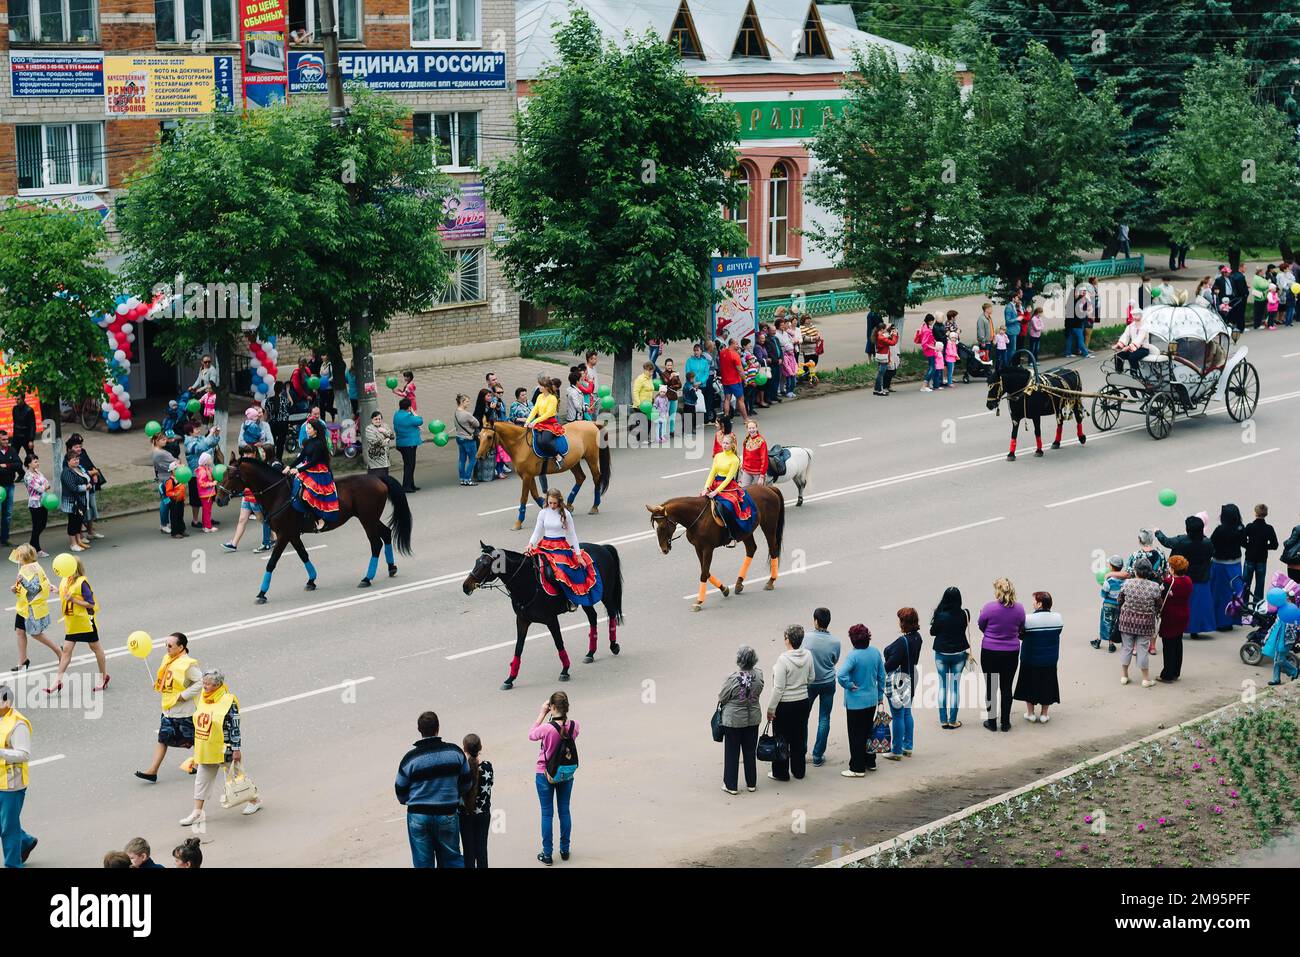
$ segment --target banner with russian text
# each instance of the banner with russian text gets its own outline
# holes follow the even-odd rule
[[[757,284],[760,261],[754,257],[712,258],[711,263],[712,289],[722,297],[713,304],[711,315],[712,337],[725,342],[732,338],[738,343],[744,338],[752,335],[757,326]]]
[[[0,358],[0,428],[12,434],[13,428],[13,410],[17,400],[9,391],[9,384],[19,370],[17,366],[6,364]],[[34,410],[36,435],[32,438],[39,438],[42,427],[42,421],[39,397],[34,391],[26,393],[27,404]]]
[[[287,26],[287,0],[239,0],[241,46],[244,101],[246,109],[260,108],[284,103],[288,96]]]

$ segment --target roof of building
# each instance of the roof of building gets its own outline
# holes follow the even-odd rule
[[[627,32],[639,36],[648,31],[666,39],[684,2],[700,42],[703,59],[683,58],[683,70],[695,76],[714,77],[757,72],[802,75],[844,72],[852,68],[852,49],[861,46],[879,46],[891,49],[904,66],[914,51],[912,47],[856,29],[850,8],[844,4],[819,4],[812,0],[575,0],[589,14],[607,39],[619,42]],[[535,79],[555,56],[554,32],[567,18],[571,0],[519,0],[516,13],[517,75],[521,80]],[[751,2],[770,58],[731,57],[742,25]],[[831,54],[830,58],[797,56],[795,52],[812,8],[816,7]]]

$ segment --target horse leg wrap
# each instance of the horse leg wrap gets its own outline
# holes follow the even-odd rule
[[[589,632],[589,642],[588,653],[593,655],[596,651],[598,646],[598,631],[596,627],[592,626]]]
[[[310,560],[308,560],[303,563],[307,572],[309,581],[314,581],[317,576],[317,572],[314,566]]]
[[[612,616],[609,620],[609,641],[611,645],[617,643],[617,637],[616,624]]]
[[[1077,435],[1081,439],[1084,435],[1084,428],[1082,420],[1076,420]]]
[[[1041,452],[1042,450],[1042,437],[1040,432],[1035,434],[1036,449]]]
[[[770,579],[774,581],[778,578],[778,573],[779,559],[773,557],[770,561]]]
[[[526,513],[526,503],[521,503],[518,509],[517,520],[521,523],[524,521]]]
[[[369,561],[365,578],[369,580],[374,578],[377,572],[378,562],[378,556],[372,556]]]
[[[509,673],[510,680],[517,678],[520,670],[521,663],[521,659],[518,655],[511,658]]]
[[[738,576],[738,581],[743,581],[745,578],[752,562],[753,558],[752,556],[747,556],[742,560],[742,564]]]
[[[721,589],[723,583],[715,576],[711,574],[707,582],[717,588]]]
[[[697,599],[697,604],[703,604],[705,600],[707,589],[707,583],[700,582]]]
[[[565,649],[559,649],[558,654],[563,666],[567,670],[570,666],[570,661],[568,653]]]
[[[263,573],[260,590],[262,593],[266,593],[269,589],[272,577],[272,572],[268,570]]]
[[[1058,422],[1058,424],[1055,439],[1055,444],[1059,445],[1062,437],[1063,429],[1063,422]]]
[[[576,499],[580,489],[580,485],[575,484],[567,497],[567,503],[571,506]]]
[[[1013,437],[1010,442],[1010,453],[1014,454],[1016,450],[1017,444],[1017,440]]]
[[[391,543],[384,543],[384,555],[387,565],[394,565],[395,563],[393,548]]]

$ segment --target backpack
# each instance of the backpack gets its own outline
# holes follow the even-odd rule
[[[254,421],[246,421],[241,430],[241,444],[250,446],[258,444],[262,436],[260,424]]]
[[[560,737],[552,754],[547,758],[546,765],[547,779],[552,785],[572,781],[579,764],[576,743],[569,731],[567,723],[557,724],[552,720],[552,725],[558,730]]]

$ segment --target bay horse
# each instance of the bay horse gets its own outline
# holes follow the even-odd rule
[[[715,549],[725,546],[727,530],[718,524],[713,517],[712,500],[706,496],[683,496],[670,499],[658,505],[646,505],[663,554],[669,554],[677,526],[684,528],[686,538],[695,548],[700,565],[699,593],[691,611],[702,610],[708,585],[712,584],[727,598],[731,590],[711,573],[711,562]],[[785,517],[785,501],[781,492],[771,485],[756,485],[746,489],[759,513],[759,524],[767,541],[769,556],[769,577],[763,590],[772,590],[777,580]],[[746,552],[734,588],[737,594],[743,593],[745,578],[757,549],[755,538],[752,532],[742,538]]]
[[[393,550],[394,543],[401,554],[410,555],[412,518],[406,496],[396,479],[365,474],[354,474],[335,479],[339,501],[339,520],[327,524],[321,533],[328,533],[356,516],[364,528],[372,551],[366,574],[357,585],[361,588],[370,587],[378,569],[378,557],[382,545],[390,578],[397,573]],[[220,486],[221,491],[235,496],[250,488],[276,538],[256,599],[257,604],[265,604],[273,573],[283,552],[291,544],[303,563],[309,576],[304,590],[315,591],[317,573],[302,542],[302,534],[313,534],[315,517],[298,512],[291,503],[292,479],[286,472],[255,458],[243,457],[228,468]],[[381,519],[386,503],[392,504],[392,515],[386,524]]]
[[[583,463],[591,470],[594,484],[594,503],[588,514],[598,514],[602,496],[608,489],[611,472],[610,453],[599,424],[589,421],[576,421],[563,425],[569,447],[561,470],[552,457],[540,458],[531,447],[532,431],[509,421],[493,421],[484,425],[480,433],[477,457],[481,459],[491,450],[492,437],[503,446],[511,458],[515,473],[521,482],[520,502],[514,529],[522,528],[530,495],[538,508],[544,505],[536,482],[540,479],[545,492],[545,475],[567,470],[575,476],[575,483],[567,497],[567,504],[572,505],[586,479]]]
[[[500,690],[510,690],[518,676],[527,633],[531,624],[545,624],[550,632],[563,667],[559,680],[569,681],[570,662],[560,630],[558,617],[571,611],[564,595],[550,595],[542,588],[536,561],[521,553],[493,547],[480,541],[481,553],[461,586],[466,597],[482,587],[500,587],[509,595],[516,617],[516,644],[508,675]],[[580,542],[581,549],[590,555],[602,581],[602,600],[608,619],[608,635],[611,653],[617,657],[621,649],[617,639],[617,624],[623,623],[622,600],[623,585],[620,556],[614,547]],[[598,645],[597,619],[594,606],[580,606],[589,622],[588,649],[583,661],[588,664],[594,661]]]
[[[1072,413],[1076,421],[1077,437],[1080,445],[1087,444],[1083,428],[1084,411],[1080,376],[1076,370],[1062,367],[1039,373],[1033,356],[1026,352],[1034,367],[1009,364],[990,374],[986,406],[1000,414],[1002,400],[1005,396],[1013,424],[1007,461],[1016,460],[1017,436],[1021,421],[1026,418],[1032,419],[1036,443],[1035,455],[1041,457],[1043,453],[1040,418],[1048,414],[1055,415],[1057,426],[1051,449],[1060,449],[1065,415]]]

